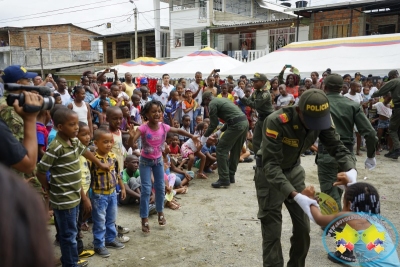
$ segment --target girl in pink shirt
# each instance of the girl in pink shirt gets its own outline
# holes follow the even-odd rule
[[[142,230],[145,233],[149,233],[150,229],[148,221],[149,209],[148,210],[151,190],[152,189],[151,174],[154,176],[154,182],[156,209],[158,213],[158,222],[160,226],[166,226],[166,220],[163,213],[165,190],[164,173],[162,153],[168,131],[191,138],[195,143],[199,143],[199,138],[181,129],[175,128],[161,122],[163,115],[163,107],[161,102],[152,100],[145,104],[141,111],[144,120],[148,122],[147,124],[142,124],[135,132],[133,125],[131,127],[129,132],[130,136],[129,142],[133,147],[139,137],[141,137],[142,143],[142,149],[139,164],[139,168],[141,179],[141,192],[140,211]]]

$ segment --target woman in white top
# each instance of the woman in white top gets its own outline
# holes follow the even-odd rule
[[[69,104],[68,103],[68,108],[73,110],[74,111],[78,114],[79,121],[84,123],[88,125],[90,130],[90,135],[92,139],[93,135],[92,120],[91,116],[90,107],[88,103],[84,102],[85,96],[85,89],[81,86],[76,86],[74,89],[73,95],[74,97],[74,101]]]

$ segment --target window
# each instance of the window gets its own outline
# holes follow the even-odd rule
[[[285,46],[290,43],[295,41],[295,27],[289,27],[291,28],[287,28],[275,29],[269,30],[269,52],[272,52]]]
[[[184,36],[184,46],[194,46],[194,33],[185,33]]]
[[[121,42],[116,42],[116,59],[121,59],[130,58],[131,51],[130,50],[130,41],[119,41]]]
[[[389,25],[380,25],[378,26],[378,30],[379,34],[389,34],[396,33],[396,26],[395,24],[391,24]]]
[[[344,37],[348,37],[349,33],[349,25],[334,25],[332,26],[323,26],[322,29],[322,39],[339,38]]]
[[[108,63],[113,63],[113,53],[112,42],[107,42],[106,46],[107,62]]]

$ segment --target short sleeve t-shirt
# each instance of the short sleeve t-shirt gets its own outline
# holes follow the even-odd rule
[[[170,131],[170,126],[159,121],[159,127],[157,130],[153,130],[146,124],[139,126],[138,129],[141,132],[142,148],[141,156],[145,158],[152,159],[156,159],[161,157],[167,133]]]
[[[278,98],[277,102],[277,106],[285,106],[289,105],[290,101],[295,101],[295,99],[293,95],[291,94],[287,94],[286,96],[280,95]]]
[[[126,170],[127,169],[124,169],[122,175],[122,180],[124,184],[127,184],[129,182],[130,178],[134,177],[135,178],[139,177],[140,175],[139,169],[138,169],[134,172],[132,177],[129,175],[128,174]]]
[[[384,105],[385,104],[381,102],[377,102],[377,103],[373,105],[373,109],[374,108],[376,109],[378,114],[384,116],[388,118],[390,118],[392,114],[392,110],[391,108]]]
[[[211,146],[209,147],[205,144],[204,144],[201,150],[201,151],[205,156],[207,153],[211,154],[216,152],[216,148],[215,146]]]
[[[50,145],[50,144],[56,136],[57,134],[57,129],[56,131],[53,127],[49,133],[47,141],[47,144]]]
[[[355,102],[360,103],[364,100],[363,99],[360,93],[356,93],[355,95],[350,95],[352,94],[348,93],[344,95],[346,97]]]

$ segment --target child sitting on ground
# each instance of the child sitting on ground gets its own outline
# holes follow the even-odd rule
[[[384,225],[385,220],[380,215],[380,197],[376,188],[370,184],[361,182],[352,184],[346,187],[343,199],[343,208],[341,212],[330,215],[322,215],[319,207],[312,205],[310,207],[311,214],[316,223],[323,227],[329,226],[338,229],[338,225],[344,227],[343,231],[347,231],[356,235],[352,238],[353,235],[346,235],[346,239],[351,238],[353,242],[341,239],[346,242],[350,242],[353,246],[352,249],[360,266],[400,266],[399,258],[392,240]],[[342,257],[351,258],[355,261],[354,256],[345,255],[348,251],[346,243],[342,245],[344,249],[342,254],[338,249],[336,252],[328,254],[328,258],[333,261],[339,263],[343,262]],[[338,173],[338,181],[333,184],[336,186],[344,186],[349,184],[349,180],[346,173]],[[313,187],[309,186],[302,193],[310,198],[315,199],[315,191]],[[366,236],[367,231],[370,232],[381,233],[385,236],[379,238],[382,243],[378,243],[374,242],[377,236]],[[339,225],[334,224],[339,220],[343,222]],[[381,248],[378,254],[375,248]],[[373,243],[369,244],[368,239]]]
[[[189,133],[191,133],[191,120],[190,116],[186,114],[187,115],[183,115],[182,120],[182,127],[179,128]],[[189,140],[189,138],[185,136],[180,135],[179,138],[181,147],[187,140]]]
[[[182,159],[188,159],[187,171],[191,171],[192,166],[195,162],[195,156],[199,158],[200,160],[199,169],[197,174],[197,178],[205,179],[209,178],[205,175],[204,170],[206,158],[204,154],[201,151],[202,145],[200,144],[195,144],[192,139],[190,139],[184,143],[181,148],[181,151]],[[197,136],[201,137],[203,135],[204,131],[204,123],[201,123],[196,126],[196,131],[200,134]]]
[[[98,129],[94,134],[94,143],[97,148],[95,155],[96,159],[110,166],[108,171],[103,171],[95,166],[90,166],[91,174],[91,183],[92,195],[91,199],[92,205],[93,233],[93,243],[95,252],[102,257],[109,257],[110,253],[108,252],[107,247],[117,249],[121,249],[125,247],[117,238],[117,230],[115,224],[117,212],[117,198],[116,187],[118,183],[121,191],[120,196],[121,200],[124,200],[126,196],[125,188],[120,175],[120,166],[115,154],[111,152],[113,142],[114,142],[112,133],[108,130]]]
[[[187,161],[182,160],[181,151],[179,144],[179,136],[175,134],[173,134],[171,142],[169,145],[170,154],[171,160],[175,163],[173,164],[178,165],[178,168],[181,168]]]
[[[206,142],[202,147],[201,152],[205,155],[206,159],[204,170],[204,172],[209,173],[214,173],[214,171],[217,167],[216,160],[216,146],[215,148],[216,139],[210,138],[208,138]]]

